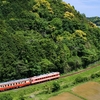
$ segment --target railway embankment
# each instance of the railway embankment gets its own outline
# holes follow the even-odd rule
[[[5,96],[6,94],[8,99],[8,97],[9,97],[13,98],[10,100],[48,100],[49,98],[64,92],[64,93],[66,92],[70,93],[68,92],[71,92],[72,88],[73,88],[81,84],[85,83],[89,81],[94,81],[99,83],[100,81],[100,66],[99,64],[95,64],[95,65],[88,67],[88,69],[78,70],[80,71],[70,73],[66,75],[61,75],[61,79],[60,77],[59,79],[46,82],[45,82],[41,84],[37,84],[22,88],[18,89],[10,90],[11,91],[1,92],[0,94],[0,98],[4,98]],[[55,91],[51,91],[54,89],[55,89]],[[84,98],[83,100],[85,100]],[[58,88],[60,89],[57,89]]]

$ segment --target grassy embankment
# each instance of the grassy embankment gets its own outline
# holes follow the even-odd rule
[[[95,74],[96,73],[100,70],[100,65],[97,65],[99,66],[93,68],[89,70],[87,70],[84,72],[70,76],[64,78],[60,78],[60,79],[47,82],[45,82],[41,84],[32,85],[27,87],[22,88],[8,91],[4,92],[2,92],[1,91],[0,96],[3,95],[9,94],[9,95],[13,97],[13,100],[47,100],[48,98],[63,92],[71,92],[71,89],[75,86],[82,83],[89,81],[95,81],[100,82],[99,76],[98,78]],[[53,83],[55,82],[60,85],[60,90],[56,91],[57,92],[52,92]],[[83,100],[85,100],[84,97]],[[93,66],[95,65],[90,65]]]

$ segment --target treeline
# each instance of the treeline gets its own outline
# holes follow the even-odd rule
[[[100,17],[87,17],[88,20],[94,23],[98,26],[100,26]]]
[[[78,69],[82,67],[84,67],[84,68],[89,64],[98,60],[100,60],[100,30],[96,25],[91,22],[88,21],[86,17],[80,14],[80,12],[76,11],[73,6],[64,2],[61,0],[1,0],[0,3],[0,82],[5,81],[23,78],[30,77],[32,76],[41,74],[55,71],[59,71],[61,73],[67,72]]]

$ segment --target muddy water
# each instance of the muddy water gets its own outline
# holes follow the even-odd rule
[[[76,94],[85,98],[88,100],[100,100],[100,84],[95,82],[88,82],[86,83],[81,85],[73,88],[72,91]]]
[[[79,98],[78,97],[71,94],[67,92],[65,93],[63,93],[57,96],[53,97],[52,97],[49,99],[47,100],[83,100]]]

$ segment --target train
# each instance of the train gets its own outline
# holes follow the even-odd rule
[[[28,78],[16,80],[14,80],[6,82],[0,83],[0,92],[12,89],[14,89],[27,86],[29,85],[33,85],[34,84],[43,82],[55,79],[58,79],[60,77],[60,73],[58,72],[50,72],[52,73],[42,74],[44,75],[35,76]]]

